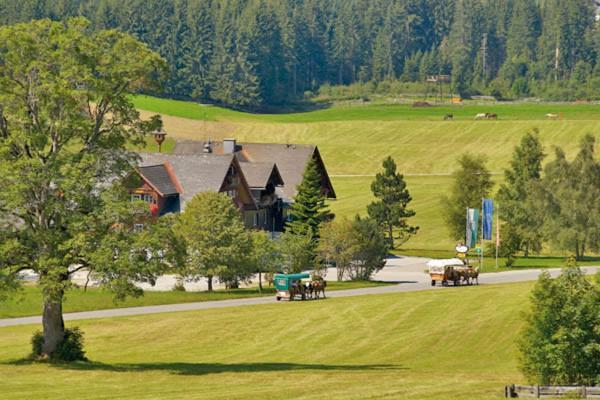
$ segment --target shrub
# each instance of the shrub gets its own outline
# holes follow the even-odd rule
[[[83,332],[77,327],[65,329],[64,339],[58,346],[56,351],[50,358],[51,361],[62,361],[66,362],[79,361],[86,361],[85,352],[83,349],[84,345]],[[32,357],[37,359],[42,357],[42,349],[44,341],[44,336],[41,331],[37,331],[33,336],[31,340],[32,348]]]
[[[563,385],[594,385],[600,376],[600,317],[600,275],[596,277],[595,283],[588,280],[580,269],[574,266],[574,261],[570,260],[560,276],[556,279],[551,279],[549,272],[543,272],[533,290],[531,297],[532,308],[526,315],[526,324],[522,332],[519,346],[521,353],[521,370],[530,381],[540,384]]]
[[[173,287],[173,291],[178,291],[185,292],[186,290],[185,286],[183,281],[177,281]]]

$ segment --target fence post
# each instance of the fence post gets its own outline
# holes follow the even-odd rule
[[[536,384],[534,387],[534,397],[536,398],[540,398],[540,391],[539,384]]]
[[[581,393],[582,398],[588,399],[587,398],[587,388],[584,384],[584,386],[582,386]]]

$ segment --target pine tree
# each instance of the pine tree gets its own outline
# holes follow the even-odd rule
[[[289,213],[290,222],[286,225],[290,233],[298,235],[310,235],[315,239],[319,237],[319,228],[320,224],[329,218],[329,211],[325,204],[325,199],[321,191],[321,175],[315,161],[311,160],[307,165],[304,173],[302,182],[297,188],[297,193],[295,197]]]
[[[385,230],[390,248],[394,249],[394,238],[398,239],[400,244],[404,243],[413,235],[417,233],[418,227],[409,225],[407,220],[415,215],[415,211],[407,208],[412,199],[407,188],[403,175],[396,172],[396,164],[392,158],[388,157],[383,162],[384,173],[378,173],[371,185],[371,189],[377,200],[368,205],[367,210],[370,217],[376,221]],[[396,231],[396,237],[393,235]]]

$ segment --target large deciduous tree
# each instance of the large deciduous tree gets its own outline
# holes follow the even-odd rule
[[[367,209],[369,216],[380,224],[387,234],[388,243],[390,248],[394,248],[394,239],[397,238],[400,244],[404,243],[413,235],[417,233],[418,227],[409,225],[408,220],[416,214],[415,211],[407,208],[412,199],[407,188],[403,175],[396,172],[396,164],[392,158],[388,157],[383,162],[384,171],[377,174],[371,185],[371,189],[377,200],[368,205]]]
[[[188,263],[184,273],[186,277],[197,279],[203,277],[208,278],[208,290],[213,291],[213,278],[217,277],[225,283],[235,283],[240,279],[244,279],[256,271],[251,271],[246,258],[250,252],[252,243],[248,234],[245,230],[239,211],[235,206],[230,198],[224,194],[209,192],[198,193],[187,205],[184,212],[180,215],[174,227],[175,231],[183,237],[187,246]]]
[[[26,268],[37,272],[43,296],[43,354],[51,358],[64,337],[62,306],[65,292],[70,286],[70,276],[77,270],[88,268],[100,282],[115,290],[117,297],[140,293],[133,281],[153,282],[167,265],[168,257],[173,254],[166,220],[137,233],[131,232],[132,222],[151,216],[146,204],[130,205],[127,190],[112,183],[130,172],[136,156],[127,150],[127,144],[144,144],[144,135],[160,126],[159,119],[143,122],[128,97],[131,93],[155,87],[154,82],[164,68],[163,60],[143,44],[126,34],[115,31],[90,31],[86,19],[76,18],[63,23],[42,20],[0,28],[0,175],[3,179],[0,196],[0,290],[18,287],[18,273]]]
[[[480,208],[482,203],[482,199],[488,196],[493,185],[490,173],[485,165],[485,160],[482,156],[477,156],[465,154],[458,159],[459,169],[452,174],[453,180],[451,191],[449,196],[442,196],[442,205],[445,214],[444,216],[447,227],[452,238],[459,240],[465,238],[465,221],[467,208]]]

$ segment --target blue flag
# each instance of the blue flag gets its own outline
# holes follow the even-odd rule
[[[479,209],[467,208],[466,229],[466,244],[469,248],[473,248],[477,244],[478,231],[479,213]]]
[[[483,232],[483,240],[492,240],[493,230],[493,215],[494,205],[492,199],[484,199],[483,202],[482,224]]]

